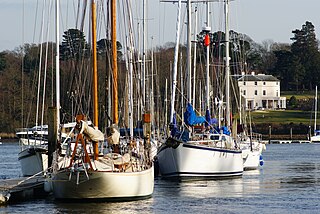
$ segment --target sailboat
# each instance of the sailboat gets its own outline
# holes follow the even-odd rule
[[[262,135],[257,133],[250,133],[250,135],[249,136],[245,135],[245,134],[240,137],[240,148],[242,151],[243,162],[243,166],[244,170],[253,170],[257,169],[264,164],[263,163],[262,153],[266,148],[265,144],[262,143]]]
[[[184,117],[185,123],[183,129],[178,129],[175,120],[174,103],[175,97],[175,82],[176,70],[174,67],[173,82],[173,88],[171,98],[171,135],[159,149],[157,156],[161,177],[166,178],[177,179],[181,180],[188,179],[203,179],[229,177],[241,176],[243,173],[243,168],[242,153],[230,132],[230,106],[229,93],[229,60],[225,60],[226,76],[226,125],[213,128],[209,126],[205,129],[196,130],[196,124],[202,125],[206,123],[210,125],[213,121],[210,117],[209,104],[208,100],[207,105],[206,117],[197,116],[190,101],[191,93],[190,83],[188,93],[189,101]],[[228,22],[228,13],[229,1],[225,0],[226,30],[226,59],[229,59]],[[190,69],[190,33],[191,1],[187,1],[188,19],[188,61]],[[208,8],[208,1],[207,4],[207,25],[204,30],[209,33],[208,19],[209,15]],[[180,17],[181,2],[179,0],[178,13],[178,22]],[[209,61],[207,57],[207,80],[208,80]],[[222,102],[219,101],[220,109],[222,109]],[[207,45],[207,56],[210,48]],[[179,24],[177,24],[177,33],[179,30]],[[190,82],[191,75],[190,74],[188,82]],[[207,100],[209,95],[207,91]],[[207,90],[209,83],[207,82]],[[177,38],[180,36],[177,34]]]
[[[320,143],[320,130],[317,130],[317,87],[316,85],[315,92],[315,107],[314,118],[315,116],[314,121],[314,134],[315,135],[311,136],[310,141],[312,143]]]
[[[104,144],[104,135],[95,127],[88,126],[85,116],[81,115],[77,116],[77,127],[78,131],[76,140],[72,149],[71,147],[72,154],[66,154],[59,157],[56,163],[56,167],[53,171],[51,180],[53,193],[55,199],[64,199],[68,200],[85,199],[118,200],[134,200],[149,197],[153,194],[154,182],[154,171],[152,162],[149,157],[148,143],[150,143],[147,138],[144,143],[146,147],[142,145],[136,145],[134,141],[126,141],[126,149],[120,148],[125,152],[118,151],[121,143],[119,138],[120,136],[117,126],[118,121],[117,86],[117,79],[114,79],[113,89],[113,120],[114,124],[108,127],[107,140],[108,144],[112,144],[113,152],[104,153],[99,149],[101,144]],[[112,17],[112,38],[113,60],[113,77],[117,78],[117,60],[115,14],[116,10],[116,0],[111,1]],[[92,1],[93,51],[93,55],[95,55],[95,43],[96,39],[95,30],[95,1]],[[94,90],[94,125],[98,125],[97,96],[97,90]],[[97,76],[94,72],[94,83],[95,85]]]
[[[262,151],[266,150],[266,146],[262,141],[262,134],[256,133],[253,132],[252,128],[252,124],[250,110],[247,112],[245,112],[243,106],[241,96],[243,95],[239,94],[240,111],[239,109],[240,128],[238,131],[238,139],[240,143],[240,149],[242,150],[243,164],[244,170],[254,170],[260,168],[258,167],[263,165]],[[249,120],[248,122],[247,117],[248,115]]]

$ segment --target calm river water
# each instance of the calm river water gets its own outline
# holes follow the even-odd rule
[[[174,182],[158,179],[155,180],[154,195],[150,198],[145,200],[129,202],[107,203],[64,203],[58,202],[50,198],[38,200],[31,200],[24,202],[0,207],[0,213],[104,213],[220,213],[320,213],[320,145],[310,144],[272,144],[267,146],[267,150],[264,152],[263,157],[265,162],[263,167],[259,170],[244,172],[243,177],[234,179],[188,182]],[[19,151],[18,143],[3,143],[0,147],[0,179],[17,178],[20,174],[20,166],[17,159],[17,155]]]

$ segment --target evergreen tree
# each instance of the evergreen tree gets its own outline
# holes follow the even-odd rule
[[[64,32],[62,44],[60,46],[60,55],[62,60],[73,59],[78,60],[87,55],[88,51],[88,45],[85,39],[84,33],[81,31],[77,29],[68,29],[68,30]]]
[[[315,29],[313,23],[306,21],[301,30],[297,29],[293,31],[294,37],[290,39],[293,41],[291,47],[292,53],[299,58],[302,65],[305,71],[304,82],[308,84],[307,87],[311,90],[313,86],[319,83],[319,77],[318,79],[319,74],[320,64],[320,56],[318,48],[318,42],[316,39]]]

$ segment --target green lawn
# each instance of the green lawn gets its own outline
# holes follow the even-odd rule
[[[313,124],[313,119],[312,119],[314,116],[312,112],[308,111],[288,110],[284,110],[286,111],[257,111],[251,112],[252,120],[255,123],[294,123],[298,124],[300,123],[308,125]]]
[[[289,100],[292,96],[295,96],[297,100],[302,99],[311,99],[309,98],[313,99],[315,95],[315,91],[301,91],[297,92],[291,91],[283,91],[282,93],[281,91],[281,96],[284,97]]]

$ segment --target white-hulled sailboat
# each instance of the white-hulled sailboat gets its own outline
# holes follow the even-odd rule
[[[144,141],[146,148],[141,147],[136,148],[134,142],[127,142],[127,148],[123,154],[115,153],[108,153],[104,154],[99,150],[98,143],[104,140],[103,134],[96,128],[88,126],[84,116],[78,116],[77,121],[79,132],[71,154],[67,154],[59,158],[58,163],[58,168],[53,171],[52,176],[52,182],[53,194],[56,199],[61,199],[74,200],[78,199],[123,200],[135,200],[141,198],[149,197],[153,194],[154,182],[154,174],[153,165],[149,158],[149,140]],[[111,4],[112,12],[112,38],[113,60],[113,76],[114,80],[113,89],[113,123],[118,124],[117,81],[117,57],[115,15],[116,7],[116,1],[112,0]],[[114,125],[109,128],[110,134],[108,137],[108,144],[119,145],[119,133]],[[96,126],[98,122],[97,87],[94,87],[94,123]],[[95,1],[92,1],[92,25],[95,26]],[[95,29],[93,26],[93,50],[96,46]],[[94,85],[97,81],[96,68],[94,68]],[[87,146],[92,143],[92,146]],[[95,57],[95,50],[93,54]]]
[[[187,56],[189,71],[189,88],[188,95],[189,101],[185,117],[186,129],[178,130],[174,121],[174,107],[176,80],[176,59],[175,62],[173,80],[173,87],[171,99],[171,135],[163,145],[159,149],[157,156],[161,176],[165,178],[186,179],[218,178],[225,177],[241,176],[243,172],[243,166],[242,153],[231,134],[229,130],[231,124],[230,120],[229,79],[229,58],[228,11],[228,0],[225,1],[225,7],[226,23],[225,21],[226,35],[226,62],[226,122],[225,127],[220,126],[213,132],[208,129],[200,132],[195,131],[194,125],[209,122],[210,118],[205,121],[204,117],[197,117],[191,104],[191,89],[190,85],[191,79],[190,71],[191,47],[190,23],[191,11],[191,1],[187,0],[188,20],[188,52]],[[207,90],[208,90],[209,80],[208,76],[209,74],[209,43],[207,46]],[[209,12],[207,4],[207,25],[205,30],[208,31]],[[209,92],[207,91],[207,111],[209,114]],[[179,41],[179,24],[177,24],[177,45]],[[179,1],[178,14],[178,22],[180,15],[181,1]],[[177,50],[178,46],[176,46],[175,58],[177,55]]]

